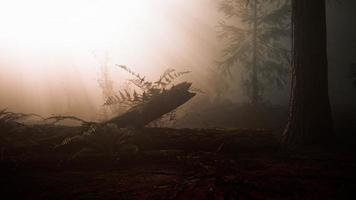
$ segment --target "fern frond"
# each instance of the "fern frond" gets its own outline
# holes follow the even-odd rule
[[[124,91],[126,95],[127,100],[130,101],[131,101],[131,96],[129,92],[125,89]]]
[[[71,137],[65,138],[60,144],[55,147],[58,151],[60,148],[61,150],[72,151],[72,155],[71,158],[76,158],[77,153],[84,149],[88,149],[92,153],[96,153],[114,160],[119,156],[124,147],[127,145],[132,135],[130,129],[124,129],[118,128],[113,124],[107,124],[102,126],[92,126],[86,131],[83,134]]]
[[[146,77],[142,77],[139,73],[135,73],[135,72],[125,65],[119,65],[117,64],[115,65],[126,71],[133,76],[140,80],[144,80],[145,78]]]
[[[164,71],[164,72],[156,82],[147,81],[145,76],[142,76],[138,73],[133,72],[130,68],[125,65],[115,65],[126,71],[135,77],[134,79],[129,79],[129,83],[131,83],[138,88],[142,89],[142,95],[140,95],[135,89],[132,94],[126,89],[122,91],[118,91],[118,93],[105,99],[104,106],[108,106],[116,104],[124,104],[132,106],[145,102],[154,96],[163,92],[164,92],[167,87],[180,77],[192,72],[190,71],[181,71],[179,72],[174,69],[170,68]]]

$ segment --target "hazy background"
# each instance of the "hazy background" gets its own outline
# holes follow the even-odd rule
[[[86,0],[78,1],[66,0],[56,1],[40,0],[26,1],[16,0],[1,2],[0,11],[0,92],[1,96],[0,107],[6,107],[10,110],[21,112],[34,112],[42,115],[57,114],[70,114],[88,118],[95,118],[103,102],[97,80],[100,76],[100,66],[107,60],[112,79],[119,88],[128,77],[127,73],[114,66],[114,64],[124,64],[136,71],[152,79],[156,78],[167,68],[175,68],[181,70],[192,70],[196,76],[204,79],[218,51],[215,33],[218,17],[213,0],[182,1],[178,0]]]
[[[106,62],[116,89],[125,87],[125,80],[129,77],[127,73],[114,66],[114,64],[124,64],[151,79],[155,79],[167,68],[194,71],[186,79],[193,81],[195,87],[206,91],[207,95],[201,95],[196,99],[214,99],[214,74],[212,70],[216,65],[215,61],[219,59],[222,44],[217,38],[216,26],[221,19],[217,9],[217,0],[69,0],[13,0],[9,1],[1,1],[0,12],[0,108],[7,108],[12,111],[30,113],[36,113],[46,116],[53,114],[75,115],[90,120],[99,120],[104,100],[98,83],[101,73],[101,66]],[[355,91],[352,87],[350,75],[350,64],[356,61],[356,2],[352,0],[342,0],[342,3],[329,3],[327,7],[328,16],[330,79],[330,87],[332,104],[341,107],[348,107],[356,102]],[[239,81],[235,80],[228,96],[234,102],[244,101],[239,89]],[[284,90],[277,92],[271,98],[272,103],[286,105],[289,87]]]

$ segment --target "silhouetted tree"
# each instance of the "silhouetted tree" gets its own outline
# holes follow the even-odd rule
[[[328,72],[327,49],[326,19],[325,0],[292,0],[292,23],[293,37],[292,78],[289,121],[284,133],[284,141],[290,146],[297,145],[323,143],[332,137],[333,131],[331,112],[328,93]]]
[[[243,73],[241,78],[245,92],[251,103],[255,104],[261,101],[265,90],[267,86],[275,85],[282,89],[286,84],[286,79],[288,71],[290,51],[285,45],[287,38],[290,37],[290,21],[288,20],[290,15],[290,5],[288,0],[249,0],[223,0],[220,4],[220,10],[225,14],[226,20],[220,23],[221,32],[220,37],[228,41],[227,47],[223,50],[224,58],[220,65],[225,73],[231,75],[230,68],[235,66],[244,67],[246,73]],[[237,19],[241,26],[233,25],[227,21],[232,21],[237,25]]]

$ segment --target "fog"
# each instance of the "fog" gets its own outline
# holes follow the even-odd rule
[[[117,88],[124,87],[129,75],[115,66],[115,64],[124,64],[150,79],[156,79],[166,68],[174,68],[178,70],[190,70],[194,72],[187,79],[194,77],[196,87],[204,88],[204,82],[214,64],[218,50],[218,45],[215,28],[218,20],[215,2],[211,0],[182,1],[178,0],[152,0],[148,1],[134,0],[127,0],[55,1],[40,0],[28,1],[15,0],[2,3],[0,10],[0,22],[2,31],[0,33],[0,92],[1,96],[0,107],[18,112],[35,113],[47,116],[53,114],[75,115],[89,119],[97,119],[104,101],[98,82],[101,76],[101,68],[105,61],[111,78]]]
[[[104,100],[98,81],[103,75],[103,69],[113,82],[115,90],[126,87],[129,74],[114,65],[122,63],[151,80],[155,80],[167,68],[193,71],[184,79],[193,82],[194,87],[205,91],[204,96],[199,95],[197,99],[214,99],[214,70],[221,55],[222,43],[217,36],[217,26],[222,17],[217,8],[217,0],[196,0],[192,1],[172,0],[83,0],[77,1],[63,0],[59,1],[49,0],[13,0],[3,2],[0,8],[0,23],[1,27],[0,38],[0,108],[6,108],[16,112],[35,113],[46,116],[53,115],[73,115],[90,120],[97,120],[101,118]],[[350,0],[339,3],[329,3],[327,8],[328,20],[328,46],[330,69],[330,94],[333,105],[351,105],[356,100],[349,75],[350,64],[355,62],[356,48],[355,2]],[[244,101],[237,79],[232,79],[228,98],[232,101]],[[288,86],[284,90],[274,91],[269,98],[273,103],[286,105],[288,97]]]

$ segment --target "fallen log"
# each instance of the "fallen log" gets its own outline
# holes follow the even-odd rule
[[[151,98],[146,102],[138,105],[130,109],[122,115],[113,118],[103,123],[105,124],[112,123],[121,128],[133,127],[135,128],[142,127],[170,112],[171,112],[188,101],[196,95],[196,93],[191,93],[189,90],[192,84],[188,82],[184,82],[174,86],[168,90],[162,92],[156,95]]]

